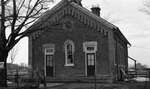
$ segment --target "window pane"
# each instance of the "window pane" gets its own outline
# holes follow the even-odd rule
[[[87,47],[88,52],[89,51],[93,51],[94,49],[94,47]]]
[[[95,63],[95,61],[94,54],[89,54],[87,55],[88,65],[94,65]]]
[[[94,62],[94,58],[91,62],[91,66],[92,65],[96,64]]]
[[[72,46],[73,45],[69,44],[67,46],[67,51],[72,52]]]
[[[72,64],[73,62],[73,56],[72,55],[68,55],[67,64]]]
[[[73,48],[71,44],[68,44],[67,47],[67,64],[73,64]]]
[[[54,49],[52,48],[47,48],[46,51],[46,53],[53,53],[54,51]]]
[[[46,65],[49,66],[53,66],[53,63],[52,65],[53,62],[52,63],[53,60],[53,56],[51,55],[46,55]]]
[[[91,55],[91,59],[94,60],[94,55],[95,54]]]

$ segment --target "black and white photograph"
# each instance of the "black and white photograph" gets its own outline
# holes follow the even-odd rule
[[[0,0],[0,89],[150,89],[150,19],[150,0]]]

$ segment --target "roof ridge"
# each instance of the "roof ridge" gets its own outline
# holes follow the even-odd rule
[[[94,18],[103,24],[106,23],[107,25],[105,26],[109,25],[111,29],[112,28],[113,29],[114,28],[118,28],[118,27],[104,19],[103,18],[96,15],[89,11],[87,8],[79,6],[79,5],[75,3],[71,3],[71,4],[77,6],[81,11],[82,9],[88,13],[87,15],[94,17]]]

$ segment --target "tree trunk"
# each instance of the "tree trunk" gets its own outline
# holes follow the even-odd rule
[[[2,50],[0,50],[0,62],[3,62],[4,64],[4,68],[0,68],[0,87],[7,87],[7,63],[8,51]]]

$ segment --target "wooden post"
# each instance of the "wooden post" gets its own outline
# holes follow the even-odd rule
[[[95,77],[94,85],[95,89],[96,89],[97,85],[96,84],[96,74],[95,72],[94,79]]]
[[[147,89],[150,89],[150,69],[148,67],[147,69],[147,73],[148,71],[147,78],[148,78],[147,85]]]
[[[17,89],[19,88],[19,84],[18,77],[19,79],[18,68],[16,71],[15,80]]]
[[[47,87],[46,80],[46,76],[44,68],[42,71],[43,79],[44,88],[45,87]]]
[[[137,71],[136,64],[136,60],[130,57],[127,57],[130,59],[134,61],[135,73],[135,77],[137,77]]]
[[[136,63],[136,59],[135,61],[135,77],[137,77],[137,72]]]

